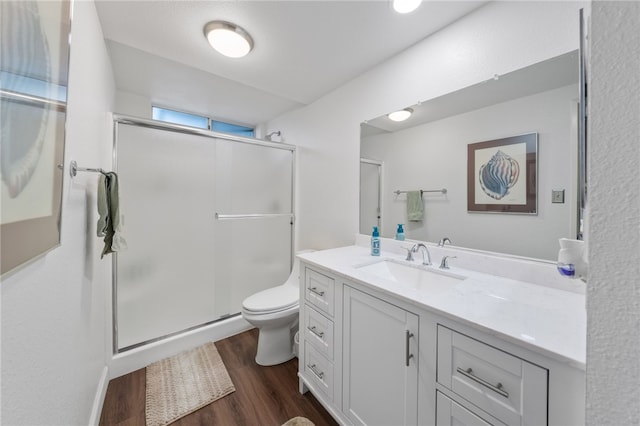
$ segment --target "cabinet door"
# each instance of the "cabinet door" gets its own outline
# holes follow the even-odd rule
[[[418,347],[418,316],[346,285],[344,291],[344,336],[343,411],[355,425],[412,425],[417,423]]]

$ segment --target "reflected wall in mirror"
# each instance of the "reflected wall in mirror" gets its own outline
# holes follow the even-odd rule
[[[360,233],[370,234],[372,225],[379,220],[382,236],[393,238],[398,223],[404,224],[406,238],[434,242],[448,236],[456,246],[554,261],[558,250],[558,237],[576,238],[577,218],[578,70],[578,51],[568,53],[431,100],[411,106],[414,114],[405,122],[393,122],[384,115],[361,124],[361,144]],[[526,215],[491,213],[471,213],[467,211],[467,144],[527,133],[538,133],[538,215]],[[447,193],[427,192],[423,193],[424,217],[422,221],[411,222],[407,220],[407,194],[395,191],[436,190],[446,187]],[[379,200],[376,200],[375,179],[362,177],[363,167],[369,168],[372,162],[380,164]],[[563,191],[565,195],[563,203],[553,202],[552,191]],[[379,204],[379,212],[370,207]]]

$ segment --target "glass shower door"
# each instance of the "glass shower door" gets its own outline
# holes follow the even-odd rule
[[[244,138],[224,138],[210,132],[192,132],[169,125],[153,124],[126,119],[117,123],[116,134],[117,170],[120,180],[120,197],[123,231],[129,249],[116,254],[114,273],[114,311],[116,338],[115,348],[119,352],[240,313],[242,301],[254,292],[283,283],[289,275],[292,257],[293,207],[293,147],[283,144],[266,144]]]
[[[216,318],[214,274],[215,241],[214,210],[215,172],[212,166],[215,158],[215,144],[212,139],[191,135],[123,124],[118,124],[117,167],[119,176],[121,211],[123,215],[123,233],[129,248],[117,255],[117,340],[119,349],[145,342],[208,322]]]
[[[291,268],[293,220],[293,152],[290,147],[280,148],[219,139],[215,141],[217,149],[216,164],[216,215],[215,232],[217,236],[215,244],[216,256],[216,312],[226,311],[230,314],[240,312],[242,301],[247,297],[261,290],[281,284],[287,279]]]

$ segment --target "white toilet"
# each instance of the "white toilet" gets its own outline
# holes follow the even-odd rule
[[[299,261],[296,256],[290,276],[284,284],[261,291],[250,296],[242,302],[242,317],[259,330],[258,344],[256,358],[257,364],[265,366],[275,365],[288,361],[294,357],[292,346],[292,328],[298,324],[299,304]],[[315,250],[303,250],[296,254],[312,252]]]

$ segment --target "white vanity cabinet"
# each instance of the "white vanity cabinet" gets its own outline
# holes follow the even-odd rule
[[[584,425],[584,369],[551,353],[544,353],[513,339],[506,339],[492,329],[464,320],[443,310],[436,310],[400,294],[392,286],[385,289],[369,283],[358,275],[352,277],[344,267],[336,269],[302,261],[301,267],[300,345],[299,358],[300,392],[310,391],[341,425],[506,425],[533,426]]]
[[[349,286],[345,284],[343,296],[343,335],[344,339],[343,352],[343,398],[342,411],[354,425],[417,425],[418,383],[419,317],[413,313]]]

